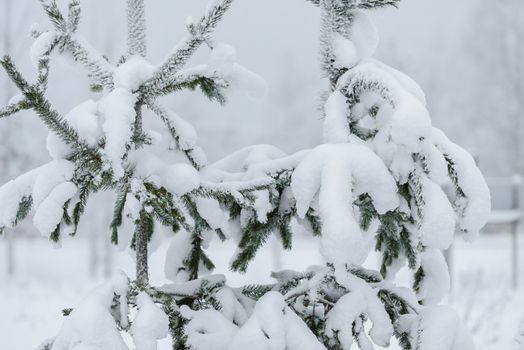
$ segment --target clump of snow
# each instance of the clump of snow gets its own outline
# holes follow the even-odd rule
[[[326,335],[330,338],[336,337],[341,344],[343,349],[350,349],[353,342],[352,324],[363,314],[367,315],[373,324],[369,334],[374,343],[380,346],[387,347],[393,334],[393,326],[390,319],[378,297],[377,292],[361,279],[347,273],[344,268],[338,268],[335,272],[336,280],[342,285],[351,291],[340,298],[331,310],[326,317]]]
[[[253,312],[254,302],[253,300],[243,295],[240,291],[226,287],[224,287],[217,292],[215,296],[216,300],[219,302],[221,307],[220,312],[230,321],[239,326],[243,326]]]
[[[208,62],[211,67],[224,74],[228,75],[232,73],[234,65],[236,64],[237,59],[236,50],[230,45],[223,43],[217,43],[213,48],[209,56]]]
[[[466,197],[461,200],[455,200],[454,203],[458,212],[460,228],[467,233],[470,238],[476,237],[481,228],[487,223],[491,209],[491,202],[489,189],[484,178],[471,155],[448,139],[443,132],[436,128],[433,128],[432,139],[438,149],[453,163],[453,167],[456,172],[457,176],[458,185]]]
[[[11,97],[8,102],[9,105],[13,105],[17,104],[21,102],[25,99],[25,96],[22,94],[18,94]]]
[[[264,79],[255,73],[242,66],[236,62],[236,51],[232,46],[222,43],[218,43],[213,49],[210,55],[208,62],[211,71],[223,76],[226,81],[230,83],[230,87],[237,88],[241,91],[244,91],[249,98],[255,99],[259,99],[265,96],[267,91],[267,85]]]
[[[248,348],[252,350],[264,350],[268,349],[277,350],[325,350],[325,347],[318,341],[316,337],[306,325],[287,305],[282,295],[276,292],[269,292],[258,300],[252,315],[246,323],[240,329],[234,338],[228,350],[243,350]]]
[[[141,292],[136,296],[136,301],[138,308],[138,312],[131,327],[131,332],[133,340],[137,350],[157,350],[157,341],[166,337],[167,337],[169,329],[169,320],[166,314],[157,306],[155,304],[147,293]]]
[[[303,219],[318,194],[319,212],[323,224],[322,229],[322,252],[327,261],[338,263],[346,263],[361,264],[367,256],[371,241],[365,238],[356,219],[352,203],[360,194],[367,193],[371,196],[374,205],[377,211],[382,214],[390,210],[394,210],[399,204],[396,184],[382,161],[367,147],[355,144],[333,144],[318,146],[298,165],[292,176],[291,188],[296,201],[297,215]]]
[[[55,187],[36,209],[33,219],[34,225],[41,234],[45,237],[49,237],[54,230],[56,229],[58,224],[60,223],[63,216],[63,205],[77,193],[77,186],[71,182],[64,182]]]
[[[167,166],[163,171],[162,176],[162,180],[164,185],[167,190],[179,196],[181,196],[199,187],[200,183],[200,177],[198,172],[195,168],[190,165],[185,164],[181,163],[171,165]]]
[[[156,69],[156,67],[147,62],[142,56],[134,56],[129,58],[114,71],[114,83],[116,88],[123,88],[129,91],[135,91],[147,80],[151,78]]]
[[[366,13],[361,11],[353,11],[352,14],[350,34],[347,38],[338,33],[333,33],[331,38],[334,58],[334,66],[338,68],[350,68],[363,61],[371,57],[375,52],[378,46],[379,40],[377,29]]]
[[[212,181],[228,181],[239,180],[246,176],[249,180],[255,176],[259,176],[267,171],[268,167],[264,166],[274,160],[278,162],[287,155],[275,146],[262,144],[264,145],[256,145],[247,147],[234,152],[226,157],[210,165],[205,171],[206,178]],[[291,164],[290,168],[294,167]],[[286,168],[285,165],[282,169]]]
[[[166,254],[164,269],[165,277],[172,282],[179,283],[187,282],[189,280],[188,275],[184,268],[185,267],[184,263],[191,248],[192,235],[185,230],[179,230],[172,239]]]
[[[178,137],[179,137],[178,144],[181,150],[184,151],[194,149],[196,146],[198,137],[195,129],[192,125],[175,113],[169,110],[168,115],[171,123],[175,129]]]
[[[132,136],[133,124],[135,120],[135,112],[134,107],[136,100],[136,96],[128,90],[123,88],[117,88],[101,99],[99,106],[99,110],[104,117],[104,122],[102,126],[106,139],[105,149],[105,155],[110,162],[115,176],[119,178],[124,175],[124,169],[122,163],[123,158],[126,151],[126,146],[129,142]]]
[[[160,287],[159,286],[159,290],[169,293],[175,294],[186,295],[194,295],[202,285],[206,284],[210,286],[219,285],[225,285],[225,276],[217,274],[218,275],[210,275],[197,279],[181,283],[166,284]]]
[[[421,240],[424,245],[431,248],[446,249],[452,244],[455,231],[455,213],[444,191],[436,184],[428,178],[423,177],[421,182],[422,188],[422,196],[424,199],[423,215],[420,230],[422,236]]]
[[[57,159],[46,164],[45,166],[41,167],[35,180],[32,192],[33,201],[36,208],[47,198],[54,188],[63,183],[71,180],[74,172],[74,163],[63,159]]]
[[[199,213],[206,221],[212,229],[223,229],[228,227],[228,216],[220,206],[220,203],[216,199],[212,198],[200,198],[199,196],[196,200],[197,209]]]
[[[89,146],[94,147],[97,145],[102,135],[102,131],[100,119],[98,115],[98,104],[91,99],[80,104],[71,110],[64,118],[77,133],[80,138]],[[53,159],[59,159],[64,158],[71,153],[72,150],[70,146],[66,145],[58,136],[51,132],[50,132],[47,138],[46,145],[49,153]]]
[[[47,31],[40,34],[35,40],[32,45],[30,49],[30,56],[31,62],[34,68],[38,68],[39,62],[44,56],[48,54],[52,46],[56,42],[58,38],[58,34],[54,31]]]
[[[50,350],[70,350],[85,349],[108,350],[129,350],[121,336],[111,312],[111,307],[114,295],[118,291],[122,291],[122,277],[117,275],[116,282],[110,281],[97,288],[72,311],[70,315],[66,317],[62,326]]]
[[[238,327],[229,320],[220,312],[212,309],[195,311],[184,305],[180,309],[182,316],[190,321],[184,326],[184,331],[187,336],[187,343],[192,349],[199,350],[230,350],[229,346],[233,338],[238,331]]]
[[[324,139],[326,142],[335,143],[348,142],[350,134],[347,112],[348,107],[345,96],[340,91],[336,90],[330,96],[327,101],[325,106],[324,135]]]
[[[12,180],[0,187],[0,203],[3,203],[0,207],[0,228],[6,227],[11,228],[15,227],[17,212],[18,212],[19,204],[24,197],[28,197],[32,195],[34,184],[40,173],[45,166],[37,168],[20,176],[13,180]]]
[[[424,278],[418,292],[418,296],[420,300],[423,300],[425,305],[434,305],[439,303],[447,294],[450,288],[450,278],[447,264],[441,251],[437,249],[428,249],[420,254],[420,263],[424,273]]]
[[[424,105],[426,105],[426,99],[425,94],[420,85],[416,82],[410,77],[404,73],[400,71],[395,69],[388,65],[376,59],[370,59],[370,61],[376,64],[380,68],[384,70],[390,74],[400,83],[402,87],[410,93],[417,97],[418,100]]]
[[[421,350],[474,350],[475,346],[469,332],[452,309],[446,306],[435,306],[422,309],[419,315],[419,327],[417,343]]]
[[[357,49],[352,41],[346,38],[338,33],[333,33],[332,44],[334,58],[335,56],[334,66],[338,68],[344,68],[351,67],[358,63],[358,56]]]

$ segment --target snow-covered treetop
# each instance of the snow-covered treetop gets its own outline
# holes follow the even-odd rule
[[[441,250],[449,248],[457,231],[472,239],[486,222],[490,209],[490,195],[484,180],[472,157],[432,126],[423,91],[411,78],[373,58],[378,42],[378,32],[364,10],[398,4],[393,0],[308,0],[320,6],[322,69],[330,84],[324,110],[324,144],[289,155],[270,145],[251,146],[236,152],[215,163],[206,165],[205,155],[197,145],[196,131],[188,122],[156,101],[159,97],[186,88],[200,88],[207,97],[224,103],[226,87],[237,84],[251,93],[263,90],[260,78],[235,62],[233,48],[213,42],[209,36],[230,5],[232,0],[214,0],[199,21],[187,19],[188,36],[157,66],[147,62],[143,0],[128,0],[128,52],[117,65],[109,62],[76,33],[80,11],[79,2],[72,1],[65,16],[53,0],[41,1],[54,29],[34,32],[36,39],[31,51],[38,75],[35,85],[24,79],[8,57],[0,62],[23,94],[0,112],[3,118],[23,109],[33,109],[51,130],[46,144],[53,161],[23,175],[0,188],[0,228],[12,227],[34,210],[34,224],[41,233],[57,241],[64,230],[74,234],[90,193],[108,189],[117,192],[112,229],[112,241],[135,248],[137,259],[137,282],[109,284],[85,301],[92,306],[75,308],[51,349],[70,349],[71,344],[93,345],[90,334],[76,331],[97,321],[81,310],[98,308],[109,330],[107,342],[96,338],[98,348],[124,348],[118,330],[130,330],[137,349],[155,349],[157,339],[165,337],[167,323],[175,348],[241,350],[248,345],[262,349],[350,349],[355,341],[364,350],[388,346],[394,335],[403,349],[433,350],[436,340],[441,349],[472,349],[472,342],[452,311],[438,305],[449,289],[449,275]],[[320,238],[322,254],[327,265],[310,267],[306,272],[283,271],[275,273],[276,284],[229,288],[222,275],[210,275],[215,266],[205,252],[212,238],[235,240],[238,248],[231,261],[231,269],[243,272],[272,233],[279,236],[284,249],[292,249],[293,221]],[[99,99],[86,101],[62,117],[45,98],[51,52],[69,52],[90,74],[93,88],[102,92]],[[158,224],[174,232],[166,259],[166,277],[174,283],[158,287],[149,286],[147,275],[148,240],[159,231]],[[203,44],[212,49],[207,63],[191,68],[185,67],[190,56]],[[395,276],[402,267],[412,271],[413,287],[397,287]],[[381,267],[376,271],[362,267],[373,250],[381,255]],[[139,309],[130,326],[127,315],[128,304]]]

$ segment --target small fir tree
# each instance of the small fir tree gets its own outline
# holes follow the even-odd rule
[[[158,67],[148,64],[143,0],[128,0],[128,51],[115,66],[94,50],[76,33],[80,17],[80,4],[73,0],[64,14],[53,0],[41,0],[54,28],[49,31],[34,31],[33,61],[39,72],[35,83],[29,83],[7,56],[0,62],[22,94],[0,112],[4,118],[24,109],[33,109],[51,131],[46,145],[54,160],[0,187],[0,228],[11,228],[34,211],[33,222],[39,231],[57,243],[65,232],[74,235],[90,194],[111,189],[117,196],[111,230],[112,242],[128,244],[136,253],[136,280],[130,281],[122,273],[96,290],[74,310],[63,310],[67,317],[58,336],[42,345],[42,349],[128,349],[120,333],[129,331],[137,350],[156,349],[158,340],[170,335],[174,349],[291,349],[351,349],[354,344],[365,350],[388,346],[394,336],[403,349],[473,349],[472,341],[453,311],[438,304],[449,288],[449,276],[441,250],[450,247],[456,227],[471,238],[483,227],[490,209],[488,189],[471,156],[432,127],[422,91],[409,77],[372,58],[378,42],[377,32],[364,10],[397,5],[398,0],[308,0],[320,7],[322,68],[331,85],[325,101],[324,144],[288,156],[273,146],[251,146],[208,166],[191,125],[159,103],[157,98],[187,88],[199,88],[208,98],[224,103],[224,90],[258,78],[234,61],[233,48],[213,42],[209,36],[233,1],[214,0],[200,20],[187,20],[188,35]],[[279,236],[284,249],[291,249],[294,221],[319,238],[326,266],[312,266],[304,272],[286,271],[274,272],[275,284],[228,288],[222,275],[210,274],[215,266],[205,252],[212,237],[235,240],[238,246],[230,267],[236,271],[246,271],[250,261],[273,233]],[[100,100],[84,102],[62,117],[45,97],[52,52],[68,53],[89,72],[93,89],[102,92]],[[148,279],[148,250],[151,239],[162,233],[163,226],[174,234],[166,258],[166,277],[174,282],[163,286],[151,286]],[[212,49],[209,63],[186,69],[187,60],[203,44]],[[413,273],[413,287],[399,287],[395,275],[404,266]],[[382,258],[379,270],[364,269],[365,260],[374,249]]]

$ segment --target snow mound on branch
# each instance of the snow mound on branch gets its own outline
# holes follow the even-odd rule
[[[242,294],[239,290],[232,289],[227,287],[224,287],[217,292],[215,296],[217,301],[220,303],[221,307],[220,312],[230,321],[237,325],[242,326],[246,323],[253,311],[255,302],[251,299]]]
[[[210,286],[221,286],[225,284],[225,276],[217,274],[218,275],[210,275],[197,279],[181,283],[166,284],[160,287],[159,290],[164,292],[173,294],[190,295],[194,295],[201,287],[205,285]]]
[[[154,73],[156,68],[145,60],[143,57],[138,56],[134,56],[127,59],[127,61],[121,65],[115,70],[114,77],[114,83],[116,88],[123,88],[129,91],[134,91],[138,89],[142,83],[151,78]]]
[[[167,337],[169,329],[169,320],[167,316],[152,300],[146,293],[142,292],[137,295],[136,301],[138,308],[138,312],[131,327],[131,332],[133,340],[137,350],[153,350],[157,349],[157,341],[166,337]]]
[[[433,128],[432,139],[435,145],[453,165],[457,176],[458,185],[466,197],[455,201],[459,215],[459,226],[468,236],[471,239],[477,236],[479,231],[487,222],[491,209],[491,203],[490,192],[486,182],[475,162],[472,156],[466,151],[452,142],[438,128]]]
[[[9,99],[8,104],[9,105],[13,105],[18,104],[25,100],[25,96],[22,94],[16,94]]]
[[[419,84],[406,74],[376,59],[372,58],[369,60],[374,63],[379,67],[394,77],[401,85],[404,89],[416,97],[423,105],[427,105],[425,94]]]
[[[191,191],[196,188],[200,186],[200,177],[198,172],[196,169],[189,165],[181,163],[177,163],[166,167],[162,173],[162,181],[166,189],[172,193],[181,196]]]
[[[54,31],[47,31],[40,34],[35,40],[32,45],[30,49],[30,55],[31,63],[34,68],[38,68],[39,62],[42,58],[48,54],[52,46],[58,38],[58,34]]]
[[[421,240],[424,245],[431,248],[444,249],[448,249],[452,243],[455,231],[455,214],[451,204],[441,187],[426,177],[423,177],[421,182],[422,190],[422,196],[425,202],[423,210],[423,215],[420,230],[422,236]]]
[[[55,187],[62,183],[69,181],[72,179],[74,171],[74,163],[63,159],[61,159],[52,161],[41,167],[35,180],[32,192],[33,200],[35,206],[39,206]]]
[[[192,125],[175,113],[171,111],[168,111],[168,116],[171,123],[175,129],[177,134],[179,138],[178,143],[181,150],[184,151],[190,150],[195,148],[197,143],[198,138],[197,133],[195,129]]]
[[[339,143],[348,142],[350,139],[350,135],[349,124],[347,118],[347,111],[348,107],[345,96],[340,91],[336,90],[329,97],[325,106],[325,113],[326,117],[324,123],[324,140],[334,143]]]
[[[393,334],[393,326],[389,317],[377,295],[377,291],[373,290],[369,285],[362,280],[350,274],[343,267],[335,269],[335,276],[338,283],[352,291],[341,297],[327,315],[326,326],[326,335],[331,338],[336,337],[340,342],[343,349],[350,349],[353,342],[352,324],[363,314],[368,316],[373,325],[369,333],[372,340],[379,346],[387,347]]]
[[[226,81],[230,83],[231,87],[236,88],[240,91],[244,91],[249,98],[254,99],[259,99],[264,97],[267,92],[267,84],[264,79],[257,74],[251,71],[237,63],[236,51],[231,45],[220,43],[213,48],[209,57],[208,63],[211,71],[215,72],[223,76]]]
[[[16,218],[20,203],[24,197],[28,197],[32,195],[34,184],[39,174],[45,166],[35,169],[20,176],[13,180],[12,180],[0,187],[0,206],[0,228],[6,227],[10,228],[14,228],[16,222]]]
[[[424,278],[417,294],[420,300],[423,300],[425,305],[434,305],[439,303],[447,294],[450,288],[450,279],[448,266],[441,251],[437,249],[428,249],[420,254],[420,263],[424,273]]]
[[[100,121],[98,115],[98,104],[91,99],[80,104],[71,110],[64,118],[69,124],[78,134],[79,137],[86,142],[88,146],[95,147],[98,143],[102,135],[102,130]],[[51,132],[48,135],[46,142],[47,149],[50,155],[54,159],[59,159],[64,158],[72,152],[71,147],[67,145],[57,136]]]
[[[99,110],[104,117],[104,122],[102,126],[106,139],[105,151],[105,155],[110,162],[114,175],[118,178],[124,176],[124,169],[122,165],[123,158],[126,152],[126,147],[132,136],[132,129],[135,118],[135,112],[134,107],[136,100],[136,96],[128,90],[123,88],[117,88],[101,99],[99,106]]]
[[[44,237],[50,237],[51,233],[56,229],[62,218],[64,213],[63,208],[64,204],[76,194],[77,188],[75,184],[70,181],[73,177],[74,167],[73,163],[63,159],[57,159],[41,167],[35,179],[32,191],[33,204],[35,209],[35,214],[33,218],[33,224]]]
[[[292,176],[291,188],[296,201],[297,215],[302,219],[313,204],[318,192],[319,211],[322,222],[322,252],[327,261],[337,263],[346,263],[361,264],[367,256],[370,245],[369,239],[366,240],[355,216],[354,209],[352,203],[358,196],[365,193],[369,194],[377,211],[381,214],[398,208],[399,202],[396,184],[383,162],[367,147],[355,144],[329,144],[319,146],[312,150],[297,167]]]
[[[475,346],[469,332],[452,309],[446,306],[434,306],[421,309],[419,316],[419,335],[418,344],[420,344],[420,350],[474,350]]]
[[[127,277],[121,274],[116,276],[113,280],[104,284],[96,289],[73,310],[70,315],[66,317],[62,326],[50,350],[74,350],[81,349],[104,350],[129,350],[121,336],[111,312],[111,307],[115,293],[120,293],[127,292],[127,287],[122,288],[124,284],[127,285]]]
[[[38,207],[35,212],[33,220],[34,225],[41,234],[45,237],[50,237],[51,233],[57,228],[63,216],[63,207],[67,201],[71,199],[77,192],[77,186],[71,182],[64,182],[54,188],[46,198]]]
[[[166,254],[164,269],[165,277],[169,280],[175,283],[181,283],[189,281],[189,277],[185,269],[184,261],[186,260],[188,253],[191,249],[192,235],[185,230],[180,230],[172,239]]]
[[[217,199],[211,198],[204,198],[200,197],[196,199],[197,209],[199,213],[206,221],[212,229],[220,229],[225,230],[228,226],[228,216],[220,206],[220,204]]]
[[[220,312],[212,309],[195,311],[184,305],[180,309],[182,316],[190,321],[184,326],[184,331],[187,336],[187,343],[193,350],[230,350],[229,346],[233,338],[238,331],[238,327],[229,320]]]
[[[365,12],[359,11],[353,11],[352,14],[350,33],[348,39],[337,33],[333,33],[332,41],[333,53],[335,61],[333,65],[337,68],[351,68],[360,62],[369,58],[374,54],[378,46],[379,40],[378,32],[374,24]]]
[[[320,343],[306,325],[287,305],[282,295],[276,292],[269,292],[258,301],[252,315],[246,323],[240,329],[234,338],[228,350],[242,350],[246,349],[257,350],[325,350],[325,347]]]
[[[207,174],[211,180],[238,180],[244,177],[244,174],[250,173],[253,174],[253,168],[258,167],[267,162],[283,158],[287,155],[275,146],[262,144],[247,147],[234,152],[228,156],[210,165]],[[226,172],[231,176],[227,178],[220,178]],[[256,175],[261,175],[258,171]],[[248,176],[250,179],[252,176]]]

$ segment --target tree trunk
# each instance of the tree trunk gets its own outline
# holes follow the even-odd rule
[[[138,221],[135,228],[135,239],[136,261],[136,280],[139,285],[146,285],[149,283],[148,270],[148,232],[149,220],[146,214],[142,212]]]

